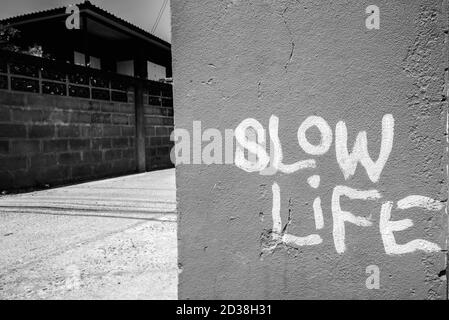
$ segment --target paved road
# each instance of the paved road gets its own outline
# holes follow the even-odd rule
[[[0,196],[0,299],[176,299],[178,271],[177,264],[175,175],[173,169],[116,178],[25,194]]]

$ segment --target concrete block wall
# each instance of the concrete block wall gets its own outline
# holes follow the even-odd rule
[[[30,187],[41,187],[131,173],[136,172],[135,129],[134,102],[123,103],[98,101],[76,98],[5,91],[0,91],[0,191]]]
[[[179,299],[447,299],[447,268],[448,102],[448,0],[392,1],[388,0],[362,1],[227,0],[223,1],[172,1],[172,42],[176,128],[191,130],[193,121],[201,121],[202,128],[233,129],[246,119],[256,119],[264,129],[268,149],[272,138],[282,145],[284,165],[312,159],[315,165],[287,173],[273,170],[263,173],[246,171],[234,164],[184,164],[177,166],[176,175],[178,207]],[[351,172],[345,171],[353,160],[343,163],[341,159],[342,127],[346,128],[347,146],[351,153],[358,135],[367,136],[369,157],[377,161],[382,140],[393,144],[378,180],[367,175],[367,168],[374,169],[365,160]],[[325,151],[301,147],[297,134],[302,122],[313,116],[322,118],[321,124],[328,129]],[[371,30],[366,27],[367,7],[374,4],[380,9],[380,28]],[[338,196],[338,190],[371,190],[376,196],[370,200]],[[323,144],[317,127],[307,129],[306,140],[313,145]],[[346,211],[365,223],[345,222],[342,235],[340,220]],[[392,246],[386,225],[393,226],[396,244]],[[388,140],[382,133],[383,126],[391,131],[394,118],[394,132]],[[425,246],[413,247],[418,239],[428,241]],[[314,200],[321,199],[321,215]],[[378,275],[379,286],[369,284]],[[269,119],[273,116],[279,119],[278,125]]]
[[[147,170],[160,169],[174,167],[170,159],[170,154],[173,144],[170,140],[170,136],[174,128],[173,107],[172,93],[166,93],[161,96],[158,92],[150,92],[150,95],[145,94],[144,99],[145,126],[146,138],[146,154]]]

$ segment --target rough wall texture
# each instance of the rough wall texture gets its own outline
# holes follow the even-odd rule
[[[445,82],[448,70],[447,41],[448,4],[446,0],[346,1],[273,1],[205,0],[172,2],[174,75],[176,84],[174,97],[176,128],[192,129],[192,121],[201,120],[202,128],[235,129],[245,118],[255,118],[268,131],[270,115],[279,117],[279,136],[284,153],[283,162],[289,164],[299,160],[315,159],[316,167],[285,174],[264,175],[246,172],[234,165],[179,165],[177,171],[179,262],[180,269],[179,298],[253,299],[356,298],[443,299],[447,297],[446,267],[447,217],[447,106]],[[297,129],[307,117],[314,115],[324,118],[335,136],[337,122],[345,121],[350,149],[358,133],[366,130],[370,157],[377,160],[381,144],[382,118],[387,114],[394,116],[394,136],[392,150],[378,180],[373,182],[359,163],[354,174],[346,180],[336,160],[335,138],[325,155],[310,156],[298,144]],[[333,234],[335,223],[332,197],[336,186],[345,186],[359,190],[376,190],[381,196],[371,201],[341,198],[341,209],[369,220],[372,226],[360,226],[345,222],[345,252],[337,253]],[[403,244],[419,238],[430,241],[440,248],[431,252],[420,250],[399,254],[387,254],[380,229],[382,205],[390,200],[393,204],[391,220],[412,219],[413,226],[394,232],[396,243]],[[272,185],[279,184],[282,232],[298,236],[317,234],[322,238],[321,244],[295,246],[273,241],[273,198]],[[435,200],[438,205],[435,211],[416,207],[398,211],[399,201],[411,195],[421,195]],[[367,30],[365,8],[373,4],[380,8],[380,30]],[[377,265],[380,272],[380,288],[368,290],[366,267]],[[312,203],[318,195],[321,199],[324,227],[317,230]],[[320,175],[320,185],[315,190],[306,181],[312,175]],[[318,144],[319,137],[312,128],[307,134],[311,143]]]

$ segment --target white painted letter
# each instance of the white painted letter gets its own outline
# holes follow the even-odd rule
[[[324,119],[320,117],[316,116],[310,116],[299,127],[297,132],[297,136],[299,144],[306,153],[313,155],[322,155],[326,153],[329,149],[332,143],[332,130]],[[317,127],[320,132],[321,136],[321,140],[319,145],[312,145],[307,139],[306,135],[306,131],[313,126]]]
[[[346,250],[345,241],[345,221],[350,222],[358,226],[368,227],[372,225],[371,221],[363,217],[357,217],[350,212],[341,210],[340,201],[340,196],[345,196],[351,199],[371,200],[380,198],[381,196],[377,190],[373,190],[361,191],[344,186],[335,186],[332,197],[333,234],[334,242],[337,253],[342,253]]]
[[[272,167],[275,169],[287,174],[295,172],[302,169],[311,168],[316,168],[316,161],[312,159],[300,161],[289,165],[282,164],[283,156],[282,147],[279,139],[278,132],[278,128],[279,120],[277,116],[271,115],[269,122],[269,128],[270,138],[272,142],[273,151]]]
[[[313,207],[315,222],[316,229],[319,230],[323,228],[324,227],[324,223],[322,210],[321,203],[321,199],[320,197],[316,197],[313,202]],[[320,181],[320,176],[318,175],[312,175],[314,176],[310,176],[307,180],[308,184],[313,188],[316,189],[319,187]]]
[[[411,195],[402,199],[397,202],[397,208],[400,209],[407,209],[415,207],[426,209],[430,211],[439,211],[443,209],[444,205],[439,201],[432,199],[428,197],[417,195]]]
[[[321,199],[322,198],[318,197],[316,198],[315,198],[313,203],[313,207],[315,222],[316,229],[319,230],[323,228],[324,226],[324,222],[321,204]]]
[[[272,186],[273,201],[272,210],[273,227],[272,230],[273,238],[276,240],[280,238],[281,237],[282,229],[282,224],[280,214],[280,188],[279,186],[275,181]]]
[[[285,233],[282,229],[282,223],[280,213],[280,207],[281,209],[280,200],[280,190],[279,185],[275,182],[272,187],[273,196],[272,219],[273,221],[272,236],[275,241],[281,239],[284,244],[294,247],[298,247],[308,245],[316,245],[322,243],[322,238],[317,234],[313,234],[304,237],[300,237]]]
[[[385,250],[388,255],[409,253],[418,250],[429,252],[440,251],[441,249],[438,245],[428,241],[420,239],[413,240],[403,245],[397,244],[393,232],[403,231],[413,226],[413,222],[409,219],[405,219],[396,221],[390,221],[393,204],[392,202],[386,202],[382,205],[379,226]],[[422,196],[410,196],[398,201],[398,209],[406,209],[414,207],[426,208],[431,211],[440,211],[443,207],[441,204],[437,205],[438,202],[432,199]]]
[[[341,169],[345,179],[348,180],[355,172],[359,161],[366,171],[371,181],[375,183],[377,182],[392,150],[394,134],[394,117],[390,114],[385,114],[382,120],[382,138],[380,152],[377,162],[375,162],[371,159],[368,150],[368,144],[366,131],[359,132],[351,154],[349,153],[347,145],[347,131],[346,124],[342,121],[338,122],[336,126],[336,139],[335,144],[337,161]]]

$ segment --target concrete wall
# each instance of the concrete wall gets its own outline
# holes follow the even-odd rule
[[[149,90],[149,96],[145,95],[144,102],[146,141],[146,154],[147,170],[168,168],[173,166],[173,165],[170,159],[170,153],[173,143],[170,139],[170,135],[172,132],[174,127],[173,110],[173,102],[172,98],[165,97],[161,97],[160,93]],[[172,96],[172,93],[166,94],[164,96]]]
[[[12,190],[33,187],[43,187],[132,173],[136,172],[135,119],[134,93],[129,93],[128,103],[110,102],[68,97],[35,94],[0,90],[0,190]],[[146,125],[147,147],[146,166],[148,170],[171,167],[169,155],[171,143],[169,138],[173,125],[173,111],[171,99],[161,99],[160,90],[154,94],[160,96],[153,99],[145,94]]]
[[[135,160],[135,126],[134,103],[124,103],[102,102],[92,100],[27,93],[0,91],[0,139],[1,143],[0,190],[6,190],[29,187],[40,187],[122,174],[134,172],[136,167]]]
[[[268,141],[269,118],[273,115],[279,118],[279,139],[282,146],[284,165],[303,160],[314,160],[315,165],[289,173],[275,172],[248,172],[235,165],[178,165],[177,172],[179,266],[180,270],[179,299],[280,299],[333,298],[444,299],[447,295],[446,267],[447,217],[447,102],[446,98],[448,65],[447,44],[448,0],[342,1],[273,1],[275,0],[172,1],[176,128],[192,129],[192,121],[200,120],[202,128],[235,129],[244,119],[253,118],[263,126]],[[359,163],[353,173],[342,151],[344,125],[347,129],[348,148],[350,152],[359,132],[366,131],[370,157],[377,161],[382,140],[386,151],[391,143],[391,152],[375,166],[361,156],[367,169]],[[322,142],[316,128],[308,129],[306,137],[311,144],[329,146],[322,155],[311,154],[323,151],[300,147],[297,137],[298,128],[310,116],[320,116],[331,129],[331,140]],[[366,7],[374,4],[380,8],[380,29],[366,29]],[[369,289],[373,273],[378,266],[380,279],[379,289]],[[345,187],[369,193],[338,197],[339,191],[348,191]],[[321,226],[315,200],[320,197],[323,221]],[[391,244],[391,233],[398,244],[407,244],[404,248]],[[359,217],[350,222],[341,223],[344,217]],[[382,119],[385,133],[382,138]]]

